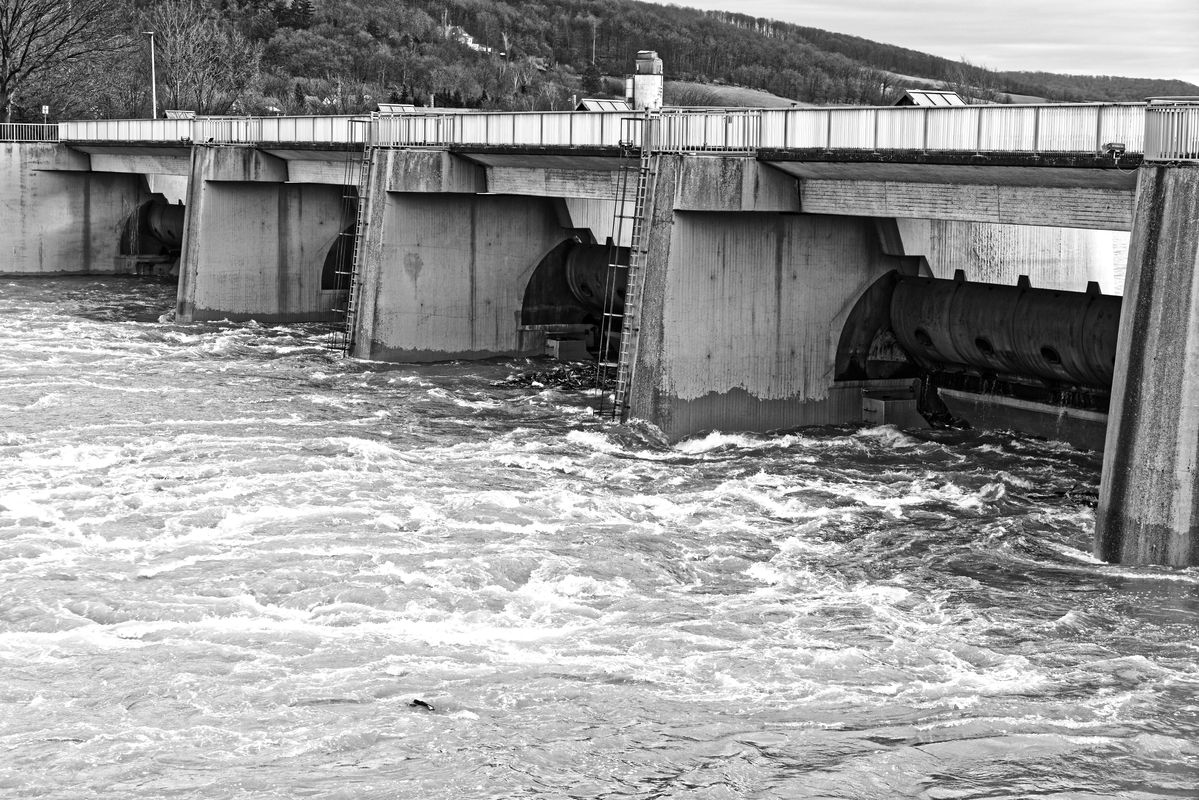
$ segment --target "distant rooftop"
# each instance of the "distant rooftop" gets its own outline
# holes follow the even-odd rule
[[[575,110],[578,111],[630,111],[631,107],[627,101],[623,99],[601,98],[585,98],[580,100]]]
[[[951,91],[916,89],[905,89],[898,99],[892,104],[896,106],[963,106],[967,104],[960,95]]]

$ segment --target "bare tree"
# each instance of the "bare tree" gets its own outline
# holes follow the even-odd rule
[[[11,121],[13,106],[21,91],[30,80],[48,73],[125,46],[127,42],[115,34],[123,27],[114,0],[0,0],[0,106],[4,111],[6,121]]]
[[[159,71],[165,107],[193,110],[202,114],[227,114],[250,88],[258,77],[261,49],[193,0],[173,0],[155,4],[146,16],[145,24],[157,34]]]
[[[963,57],[949,71],[948,77],[942,82],[943,88],[956,93],[969,104],[985,104],[998,102],[1003,96],[995,73],[984,67],[973,64]]]

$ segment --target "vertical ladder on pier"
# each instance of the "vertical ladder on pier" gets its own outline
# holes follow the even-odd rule
[[[646,257],[646,227],[652,214],[653,182],[657,172],[658,158],[650,142],[651,120],[648,116],[626,121],[641,126],[640,148],[635,148],[630,137],[622,146],[622,157],[630,159],[622,165],[615,205],[605,291],[605,301],[597,360],[597,392],[600,399],[600,413],[618,421],[626,421],[638,345],[640,300]],[[606,407],[604,402],[606,387],[614,372],[615,382],[611,407]],[[618,246],[627,227],[630,233],[628,250]],[[630,163],[633,149],[639,151],[636,164]],[[623,284],[624,290],[622,308],[618,291]]]
[[[356,310],[358,302],[361,263],[363,258],[365,221],[369,210],[368,196],[375,150],[369,141],[365,143],[356,182],[351,185],[349,173],[354,162],[347,160],[347,179],[345,183],[346,192],[343,196],[347,210],[353,209],[355,221],[353,233],[340,232],[339,248],[349,248],[351,253],[349,268],[344,267],[342,258],[338,258],[337,284],[343,306],[337,310],[343,315],[341,329],[332,336],[331,349],[337,349],[344,355],[349,355],[352,351]],[[352,185],[356,192],[351,195],[348,191]]]

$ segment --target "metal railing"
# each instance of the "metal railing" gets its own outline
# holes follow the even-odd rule
[[[614,147],[621,144],[622,129],[621,120],[629,118],[630,112],[490,112],[468,113],[409,113],[390,115],[376,115],[373,120],[372,143],[377,146],[434,145],[517,145],[534,147],[547,146],[575,146]]]
[[[1110,144],[1119,144],[1127,154],[1144,153],[1149,160],[1199,160],[1199,101],[1194,98],[1161,98],[1148,105],[1139,103],[1015,105],[936,107],[859,107],[723,110],[666,110],[657,117],[658,152],[755,151],[759,149],[1064,153],[1106,153]],[[375,146],[446,146],[611,147],[639,142],[622,142],[622,123],[631,112],[429,112],[395,114],[286,117],[202,117],[174,120],[94,120],[63,122],[56,125],[0,125],[0,137],[9,141],[77,141],[188,142],[230,144],[371,144]]]
[[[1144,142],[1144,103],[1111,104],[1012,105],[935,107],[889,107],[774,109],[755,112],[761,115],[760,148],[795,149],[838,149],[985,152],[1064,153],[1068,152],[1103,153],[1110,142],[1122,142],[1128,152],[1139,152]]]
[[[233,144],[288,143],[359,144],[365,142],[366,132],[360,123],[371,119],[370,115],[333,115],[325,116],[231,117],[197,117],[194,121],[194,141]]]
[[[58,137],[60,141],[181,142],[194,141],[192,119],[126,119],[124,120],[89,120],[65,121],[57,124]]]
[[[1148,162],[1172,162],[1176,161],[1199,162],[1199,97],[1181,97],[1177,98],[1152,98],[1146,110],[1145,143],[1144,160]]]
[[[58,126],[54,124],[26,123],[0,123],[0,142],[17,142],[21,143],[36,142],[58,142]]]

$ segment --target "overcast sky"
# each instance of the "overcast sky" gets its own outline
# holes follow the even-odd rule
[[[973,64],[1000,70],[1020,70],[1180,79],[1199,85],[1199,0],[1041,0],[704,0],[675,0],[670,4],[714,10],[726,10],[854,35],[956,60],[964,57]]]

